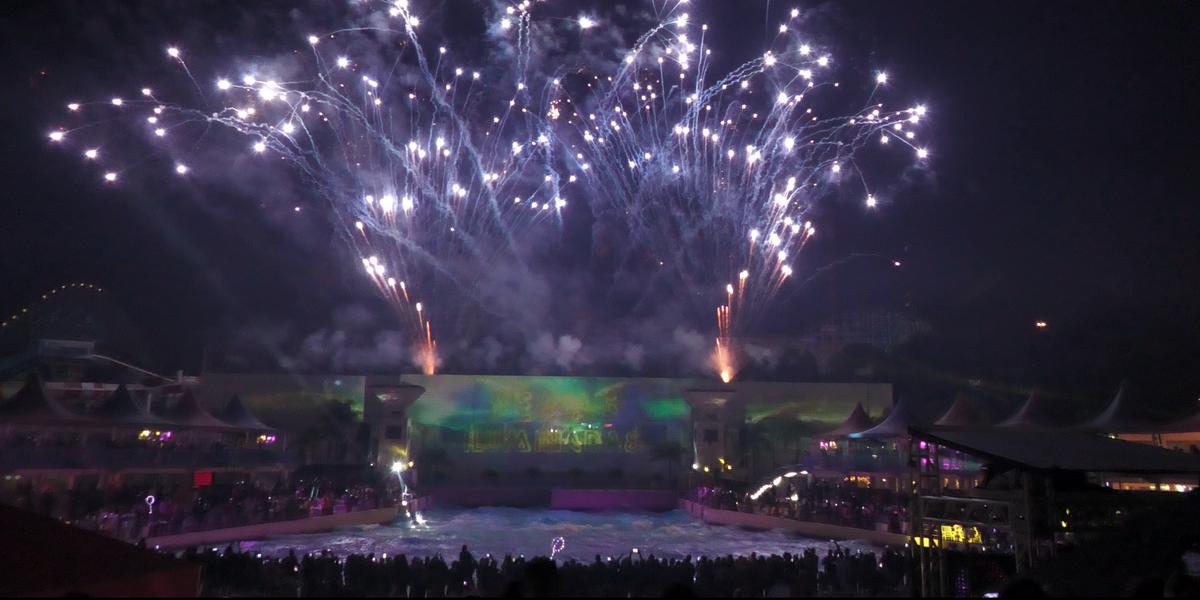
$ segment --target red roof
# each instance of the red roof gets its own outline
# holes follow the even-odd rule
[[[61,523],[53,519],[0,504],[0,531],[4,532],[0,550],[0,596],[60,596],[68,594],[84,594],[90,596],[150,596],[195,597],[199,593],[200,566]]]
[[[1200,411],[1191,415],[1164,425],[1158,429],[1164,433],[1185,433],[1200,432]]]

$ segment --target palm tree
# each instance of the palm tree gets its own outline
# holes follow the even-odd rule
[[[445,447],[431,445],[422,449],[417,461],[418,468],[423,467],[427,467],[433,481],[441,481],[443,477],[442,468],[452,465]]]
[[[677,486],[674,470],[674,466],[681,462],[686,453],[686,449],[677,440],[668,440],[657,444],[653,446],[651,452],[653,460],[661,460],[666,462],[667,466],[667,478],[673,488]]]
[[[317,423],[302,432],[298,440],[309,462],[318,462],[318,452],[323,446],[325,450],[322,460],[344,460],[348,445],[347,432],[358,420],[349,401],[333,401],[322,406]]]
[[[765,453],[769,452],[773,454],[774,450],[773,436],[768,423],[760,422],[746,425],[739,440],[741,453],[747,460],[750,479],[754,481],[759,475],[758,470],[760,466],[759,458]]]

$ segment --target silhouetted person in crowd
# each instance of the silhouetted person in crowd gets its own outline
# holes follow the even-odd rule
[[[663,598],[682,599],[688,599],[697,598],[691,586],[681,583],[673,583],[664,588],[661,597]]]
[[[1000,593],[1000,598],[1045,598],[1049,597],[1040,584],[1030,579],[1023,578],[1013,580],[1006,585]]]

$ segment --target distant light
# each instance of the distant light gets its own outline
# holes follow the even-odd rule
[[[122,99],[118,97],[114,97],[111,101],[111,103],[115,106],[120,106],[124,103]]]
[[[265,152],[266,148],[266,144],[262,141],[257,141],[253,146],[253,150],[258,153]]]
[[[585,30],[593,27],[597,24],[594,20],[587,16],[579,16],[578,23],[580,28]]]
[[[1035,322],[1035,326],[1040,329],[1044,329],[1047,328],[1048,324],[1046,321],[1042,321],[1040,320]]]
[[[108,172],[104,174],[104,179],[108,182],[113,182],[117,180],[117,174],[114,172]]]
[[[246,75],[241,79],[245,85],[254,85],[257,81],[256,77],[252,75]]]
[[[866,206],[869,208],[875,208],[877,204],[877,200],[874,196],[869,194],[866,200]]]
[[[153,91],[149,88],[143,88],[142,87],[141,92],[143,96],[151,96]]]
[[[180,55],[180,50],[176,47],[169,47],[166,51],[168,55],[172,58],[178,58]]]
[[[876,83],[881,85],[887,83],[888,77],[887,72],[879,72],[876,76]]]
[[[177,164],[175,168],[176,173],[181,175],[185,174],[189,171],[189,167],[183,164]]]
[[[159,137],[161,137],[165,136],[166,131],[162,128],[157,128],[154,130],[154,134]]]
[[[49,134],[49,139],[54,142],[59,142],[63,140],[65,135],[63,131],[54,131]]]
[[[917,157],[920,159],[924,159],[928,157],[928,150],[924,148],[921,148],[917,149]]]
[[[92,159],[96,159],[98,156],[98,149],[90,149],[84,152],[85,158]]]
[[[227,90],[231,88],[231,82],[227,79],[222,78],[218,80],[217,84],[218,90]]]
[[[350,67],[350,58],[343,56],[341,56],[336,59],[336,63],[338,67],[344,69]]]
[[[311,45],[315,45],[319,42],[319,38],[315,35],[309,35],[307,38],[308,43]]]
[[[81,106],[77,103],[69,103],[67,106],[68,109],[72,111],[77,111],[80,107]]]

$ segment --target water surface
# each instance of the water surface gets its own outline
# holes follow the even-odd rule
[[[605,557],[627,555],[636,547],[640,553],[661,557],[767,554],[797,553],[812,546],[822,553],[833,543],[777,531],[752,531],[739,528],[709,525],[679,510],[662,513],[638,512],[587,513],[567,511],[490,507],[471,509],[438,509],[421,513],[423,525],[401,520],[390,526],[372,526],[326,533],[296,535],[242,543],[243,548],[273,556],[283,556],[292,548],[299,554],[327,549],[339,555],[372,553],[395,555],[426,556],[440,553],[447,557],[457,556],[461,545],[466,544],[477,557],[485,554],[548,555],[554,538],[564,537],[565,547],[558,557],[591,560],[598,554]],[[865,551],[878,549],[864,542],[838,542],[841,546]]]

